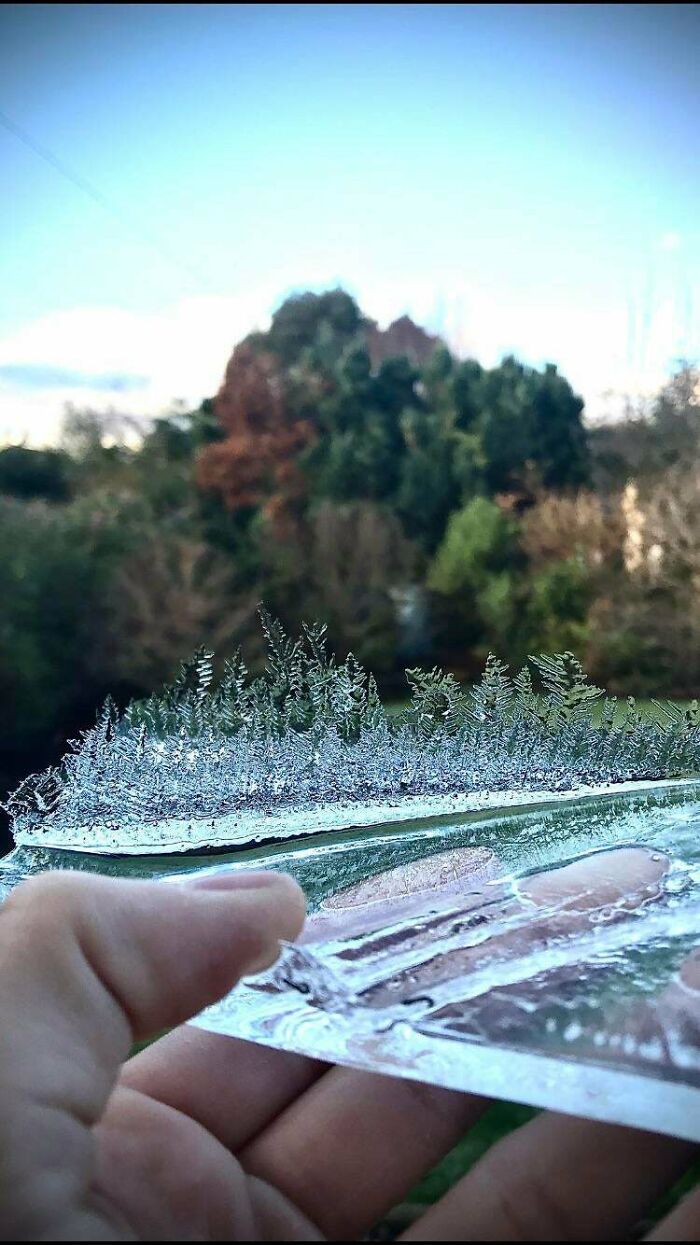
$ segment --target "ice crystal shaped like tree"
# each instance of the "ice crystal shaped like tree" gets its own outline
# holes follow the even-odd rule
[[[112,850],[144,850],[144,843],[158,846],[219,845],[282,836],[286,814],[343,808],[333,824],[359,824],[367,806],[385,806],[388,820],[402,805],[420,805],[421,812],[438,811],[436,800],[489,791],[564,791],[595,784],[696,774],[700,768],[700,712],[695,702],[687,711],[656,702],[653,716],[642,717],[631,698],[624,707],[590,683],[572,653],[537,657],[513,678],[500,660],[490,655],[480,684],[465,692],[450,673],[413,669],[406,672],[413,695],[409,707],[397,717],[386,714],[373,679],[351,655],[342,663],[328,653],[323,625],[305,626],[301,637],[292,640],[264,610],[260,615],[267,643],[267,664],[262,676],[251,679],[239,654],[227,663],[218,685],[213,678],[212,653],[200,649],[163,694],[131,705],[122,716],[107,702],[95,726],[73,743],[61,766],[25,780],[7,803],[18,841],[90,848],[92,841]],[[323,827],[323,821],[307,817],[294,832]]]

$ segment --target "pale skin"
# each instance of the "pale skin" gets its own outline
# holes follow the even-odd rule
[[[489,1103],[466,1095],[321,1064],[183,1026],[187,1019],[231,989],[239,978],[273,963],[280,939],[297,938],[304,922],[304,897],[292,880],[269,874],[230,875],[187,885],[118,881],[68,873],[47,874],[18,888],[0,911],[0,1231],[4,1240],[286,1240],[361,1239],[474,1124]],[[694,1147],[671,1138],[545,1113],[495,1145],[475,1168],[403,1236],[405,1240],[621,1240],[694,1160]],[[650,1235],[653,1240],[697,1240],[700,1236],[699,1192],[690,1194]],[[132,1044],[166,1029],[173,1031],[128,1062]]]

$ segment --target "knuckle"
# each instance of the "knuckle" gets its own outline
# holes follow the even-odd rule
[[[405,1081],[407,1096],[413,1108],[425,1121],[427,1128],[430,1124],[451,1131],[457,1126],[467,1104],[460,1097],[448,1090],[417,1081]]]
[[[56,872],[43,874],[24,882],[12,892],[3,905],[2,911],[5,917],[15,920],[28,930],[47,931],[57,924],[65,924],[75,910],[82,888],[82,880],[69,873]]]
[[[555,1189],[551,1189],[549,1179],[534,1166],[521,1173],[514,1179],[512,1166],[505,1155],[508,1147],[504,1148],[493,1185],[497,1202],[497,1214],[505,1234],[504,1239],[516,1241],[543,1240],[573,1241],[580,1238],[565,1202]]]

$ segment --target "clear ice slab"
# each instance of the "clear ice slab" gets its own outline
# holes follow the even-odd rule
[[[208,1010],[194,1022],[202,1027],[323,1059],[439,1085],[700,1140],[700,886],[700,786],[683,791],[620,795],[510,815],[502,814],[361,837],[278,857],[277,864],[295,874],[310,896],[312,913],[299,945],[286,947],[277,966]]]
[[[172,884],[188,874],[265,867],[292,873],[308,894],[310,916],[303,935],[267,974],[251,979],[192,1022],[202,1028],[350,1066],[700,1140],[700,783],[648,784],[602,796],[550,800],[544,792],[530,808],[452,815],[317,835],[302,841],[221,854],[102,855],[33,847],[18,848],[0,867],[0,884],[10,889],[22,876],[47,868],[75,868],[121,876],[158,877]]]

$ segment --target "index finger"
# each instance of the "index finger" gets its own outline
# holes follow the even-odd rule
[[[128,1062],[123,1068],[120,1083],[179,1111],[201,1124],[233,1154],[249,1143],[287,1107],[325,1074],[329,1067],[322,1062],[185,1025],[160,1040]]]

